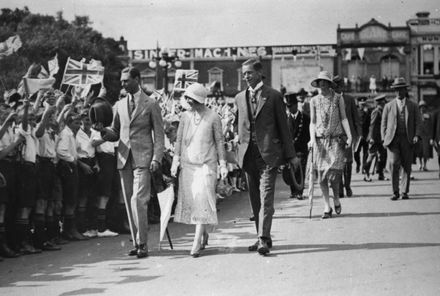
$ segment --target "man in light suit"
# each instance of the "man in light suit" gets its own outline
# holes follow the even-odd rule
[[[275,184],[278,167],[288,161],[296,168],[300,165],[300,160],[296,156],[292,138],[287,123],[285,107],[281,93],[263,84],[262,63],[257,59],[249,59],[242,64],[242,72],[249,88],[236,95],[236,102],[238,109],[238,132],[239,138],[238,159],[239,165],[246,172],[249,188],[250,203],[253,211],[258,238],[257,242],[249,247],[249,251],[257,251],[262,255],[266,255],[272,246],[271,233],[272,218],[274,213],[274,202]]]
[[[115,104],[113,121],[111,127],[101,129],[103,139],[109,141],[119,141],[117,152],[117,167],[120,173],[122,188],[132,236],[135,248],[129,252],[129,256],[148,257],[147,239],[148,221],[148,203],[150,198],[151,180],[151,172],[158,170],[162,159],[164,148],[164,130],[160,107],[155,100],[147,96],[140,87],[140,71],[135,68],[125,68],[121,74],[122,87],[126,90],[127,96]]]
[[[417,104],[409,99],[407,88],[409,87],[404,78],[396,78],[391,86],[396,92],[397,97],[385,105],[382,116],[381,125],[381,134],[383,141],[383,145],[387,150],[387,155],[388,163],[392,179],[392,183],[393,195],[390,200],[397,200],[400,196],[400,190],[402,193],[402,199],[409,199],[408,195],[410,184],[411,167],[414,154],[414,145],[419,141],[421,132],[420,130],[421,126],[420,115]],[[403,173],[399,192],[399,173],[401,166],[403,169]]]

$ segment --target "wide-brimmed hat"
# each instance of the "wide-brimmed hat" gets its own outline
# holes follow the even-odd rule
[[[395,79],[390,87],[393,89],[403,88],[407,88],[411,86],[405,82],[407,81],[404,79],[406,78],[400,77],[396,78]]]
[[[207,90],[202,84],[198,83],[193,83],[195,84],[191,84],[186,90],[184,94],[184,96],[186,96],[196,101],[201,104],[204,104],[205,102],[206,96],[207,98],[208,92]]]
[[[311,86],[312,86],[316,88],[320,87],[318,85],[318,84],[320,80],[324,80],[329,82],[333,87],[336,84],[333,82],[332,75],[327,71],[321,71],[318,75],[318,77],[311,82]]]
[[[374,98],[373,100],[377,102],[382,100],[386,100],[386,94],[381,94],[375,97]]]

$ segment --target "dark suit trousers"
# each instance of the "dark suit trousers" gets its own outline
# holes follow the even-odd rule
[[[256,229],[259,237],[266,239],[270,239],[271,235],[270,236],[273,215],[274,213],[274,203],[275,183],[277,175],[277,168],[266,165],[262,158],[257,145],[251,142],[245,155],[244,160],[243,168],[246,173],[249,189],[250,202],[255,220]]]
[[[392,179],[392,183],[393,193],[399,193],[399,174],[402,166],[403,170],[402,178],[400,184],[400,193],[408,193],[409,191],[410,183],[411,167],[413,159],[413,146],[409,143],[406,135],[396,135],[393,140],[387,148],[387,157],[391,175]]]

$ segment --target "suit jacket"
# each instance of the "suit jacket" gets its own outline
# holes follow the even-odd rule
[[[294,144],[295,150],[296,152],[307,153],[308,149],[308,143],[310,140],[310,132],[309,128],[310,124],[310,117],[307,115],[299,111],[295,120],[292,116],[288,116],[288,124]]]
[[[353,97],[345,94],[343,94],[344,103],[345,107],[346,115],[350,128],[350,131],[352,136],[353,142],[358,137],[362,135],[362,133],[359,115],[357,106],[356,105]]]
[[[380,144],[382,140],[381,133],[381,122],[383,110],[383,106],[377,106],[372,112],[370,121],[369,132],[367,137],[367,141],[374,140],[375,143]]]
[[[128,102],[129,96],[122,99],[115,104],[113,121],[111,126],[103,135],[103,139],[109,141],[115,141],[119,140],[118,150],[117,165],[117,169],[123,169],[127,161],[131,150],[135,167],[149,167],[152,159],[161,163],[164,149],[164,130],[160,107],[155,100],[149,97],[141,91],[140,99],[131,116],[129,115]]]
[[[263,84],[260,99],[257,110],[255,122],[256,142],[262,157],[266,164],[272,167],[276,167],[285,163],[288,159],[296,156],[292,138],[287,123],[287,117],[282,95],[277,91]],[[238,112],[238,134],[239,138],[238,155],[238,162],[240,167],[243,167],[243,160],[251,139],[250,126],[250,121],[248,107],[248,89],[239,93],[235,96]]]
[[[396,133],[398,116],[398,112],[397,97],[395,99],[387,103],[384,108],[382,116],[381,125],[381,134],[383,141],[383,145],[386,147],[391,143]],[[421,126],[420,113],[417,104],[406,97],[405,111],[405,115],[407,138],[409,142],[412,146],[414,136],[418,136],[420,139],[421,133]]]
[[[435,112],[432,117],[432,134],[431,139],[435,140],[435,141],[437,144],[440,140],[440,110],[436,112]]]

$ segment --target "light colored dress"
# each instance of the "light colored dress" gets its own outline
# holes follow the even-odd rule
[[[345,148],[346,136],[342,126],[342,120],[346,118],[344,101],[341,95],[332,92],[331,97],[324,97],[321,93],[311,99],[311,113],[314,112],[315,124],[315,134],[316,140],[313,149],[313,169],[317,171],[319,181],[325,178],[332,180],[339,177],[342,173],[345,163]]]
[[[187,224],[217,224],[216,195],[217,172],[219,160],[225,160],[225,153],[221,120],[217,113],[209,109],[205,109],[204,114],[200,117],[196,112],[189,111],[182,113],[177,135],[175,150],[175,155],[180,157],[179,189],[174,221]]]

